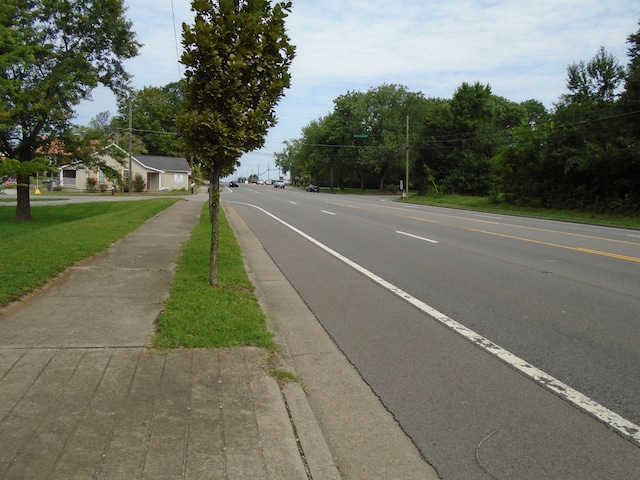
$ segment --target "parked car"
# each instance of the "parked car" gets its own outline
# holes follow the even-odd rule
[[[319,187],[313,184],[309,184],[306,189],[307,192],[312,192],[319,193]]]
[[[17,181],[15,178],[9,177],[5,177],[4,179],[3,186],[9,188],[15,188],[17,185]]]
[[[277,180],[274,184],[274,188],[280,188],[284,189],[285,188],[285,184],[284,180]]]
[[[230,182],[229,183],[229,187],[237,187],[239,186],[237,182],[236,181],[232,181]]]

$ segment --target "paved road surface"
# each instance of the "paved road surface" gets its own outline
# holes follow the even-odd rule
[[[382,198],[345,197],[259,187],[242,186],[225,192],[222,199],[238,211],[341,349],[444,478],[632,478],[640,475],[640,448],[599,421],[524,376],[354,270],[257,207],[262,208],[386,280],[502,346],[606,406],[632,423],[638,416],[638,321],[638,262],[640,247],[636,232],[528,220],[393,204]]]

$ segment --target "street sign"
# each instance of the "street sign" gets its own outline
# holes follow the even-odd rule
[[[353,138],[368,138],[368,134],[353,134]]]

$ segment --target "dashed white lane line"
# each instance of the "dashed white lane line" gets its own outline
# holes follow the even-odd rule
[[[335,216],[336,214],[336,213],[324,210],[321,210],[321,212],[326,214]]]
[[[454,320],[344,256],[307,234],[264,209],[255,205],[244,203],[242,204],[256,208],[312,243],[381,286],[404,300],[488,353],[496,357],[546,389],[550,391],[602,422],[622,436],[640,447],[640,427],[545,372],[541,370],[477,333]]]
[[[419,236],[412,234],[400,231],[396,231],[398,234],[417,239],[427,242],[435,244],[436,244],[440,243],[438,241]]]

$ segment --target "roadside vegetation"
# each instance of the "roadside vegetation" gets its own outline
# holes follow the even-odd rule
[[[490,197],[455,195],[409,195],[409,203],[419,204],[488,212],[550,219],[567,221],[634,228],[640,228],[640,216],[621,213],[605,213],[547,208],[515,205],[507,202],[497,202]]]
[[[267,330],[266,319],[253,292],[253,286],[247,276],[240,248],[222,210],[220,210],[219,231],[218,288],[211,288],[209,281],[209,259],[211,239],[211,226],[206,203],[198,224],[193,231],[191,237],[184,247],[164,310],[157,319],[157,332],[153,340],[154,345],[161,348],[190,347],[217,348],[252,345],[270,350],[276,349],[272,333]]]
[[[40,287],[70,266],[86,258],[102,252],[114,242],[133,231],[150,218],[179,200],[174,198],[164,198],[145,201],[97,203],[86,203],[52,206],[38,206],[38,215],[31,222],[14,221],[15,210],[7,206],[0,209],[0,306],[19,299],[24,295]]]

